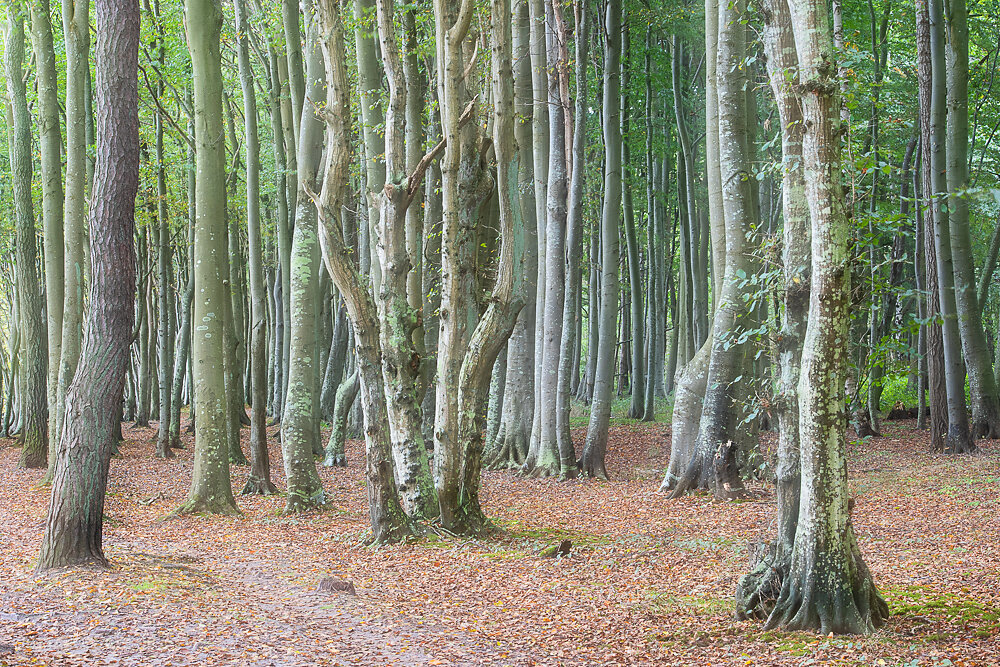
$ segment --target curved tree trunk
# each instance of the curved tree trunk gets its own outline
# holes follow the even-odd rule
[[[419,188],[410,186],[406,162],[406,125],[407,85],[398,46],[393,4],[384,0],[376,0],[378,31],[384,67],[389,84],[389,98],[385,122],[386,186],[373,194],[378,214],[376,251],[382,271],[382,286],[377,291],[376,304],[379,318],[383,373],[397,486],[404,510],[413,518],[434,517],[437,509],[422,430],[421,402],[419,397],[420,359],[415,340],[420,316],[411,304],[408,291],[408,280],[413,267],[407,247],[407,213]]]
[[[97,159],[90,229],[93,275],[87,328],[81,361],[67,396],[66,420],[56,461],[53,488],[37,570],[43,571],[59,567],[86,565],[107,566],[102,544],[105,491],[115,428],[120,424],[120,409],[133,323],[135,256],[133,244],[134,207],[138,181],[139,155],[137,61],[139,34],[139,6],[131,0],[96,0],[95,9],[97,24]]]
[[[338,0],[320,0],[317,13],[321,26],[323,56],[326,64],[326,145],[329,152],[320,196],[312,195],[321,223],[319,231],[324,261],[337,288],[343,296],[352,324],[364,421],[366,445],[366,475],[371,526],[375,543],[398,541],[413,533],[411,524],[400,504],[392,468],[391,448],[383,382],[378,320],[374,300],[354,261],[357,254],[345,244],[343,226],[343,211],[351,157],[350,122],[350,93],[345,62],[344,29]]]

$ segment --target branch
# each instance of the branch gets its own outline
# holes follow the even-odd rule
[[[164,109],[150,81],[147,72],[141,63],[138,67],[139,72],[141,72],[148,91],[149,91],[157,109],[159,112],[179,134],[192,149],[196,150],[193,139],[178,125],[169,112]]]
[[[413,199],[419,187],[427,169],[430,165],[439,155],[444,149],[447,143],[447,139],[442,139],[433,149],[423,156],[416,166],[408,179],[407,188],[407,195],[408,201]]]
[[[407,202],[412,201],[421,183],[426,171],[435,158],[436,159],[445,148],[448,140],[444,138],[427,153],[421,159],[416,166],[408,179],[407,186]],[[476,97],[468,103],[459,120],[458,127],[461,128],[472,119],[475,106]]]

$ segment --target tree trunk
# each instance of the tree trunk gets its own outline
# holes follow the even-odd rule
[[[572,444],[563,439],[563,446],[569,446],[568,456],[561,456],[558,426],[560,407],[559,401],[560,363],[564,327],[572,328],[571,320],[563,320],[566,297],[565,266],[565,231],[567,219],[567,181],[565,143],[565,117],[560,98],[559,82],[566,64],[561,61],[553,5],[550,0],[545,3],[545,19],[548,121],[548,175],[546,187],[545,247],[544,317],[541,321],[542,355],[538,362],[540,366],[539,416],[538,438],[533,441],[523,468],[525,473],[533,477],[575,475],[575,456],[572,451]]]
[[[59,377],[56,395],[56,414],[54,422],[60,430],[62,426],[66,392],[71,384],[80,354],[83,314],[83,303],[87,258],[86,220],[87,212],[86,188],[89,183],[87,149],[88,96],[86,89],[86,80],[89,73],[89,0],[62,0],[63,27],[66,56],[66,152],[63,237],[64,243],[64,298]]]
[[[225,184],[225,152],[223,134],[222,85],[220,43],[222,8],[218,0],[185,0],[186,34],[192,60],[194,92],[196,158],[196,220],[194,246],[195,302],[193,310],[192,355],[194,402],[198,423],[195,435],[194,467],[188,500],[175,510],[174,514],[218,513],[234,514],[239,512],[233,497],[229,474],[229,413],[224,360],[226,355],[223,317],[230,299],[223,273],[228,270]]]
[[[174,345],[171,313],[174,302],[172,274],[172,249],[167,200],[167,191],[163,139],[163,117],[159,111],[156,115],[155,138],[157,193],[157,219],[159,226],[159,242],[157,250],[158,300],[158,323],[157,330],[158,352],[158,419],[157,456],[164,458],[172,456],[170,434]],[[162,27],[157,24],[158,58],[162,68],[165,59]],[[163,81],[157,83],[157,97],[162,97]],[[156,22],[160,20],[158,2],[156,8]]]
[[[314,365],[318,363],[316,352],[316,323],[314,314],[318,308],[318,261],[317,212],[309,194],[318,190],[318,178],[323,148],[323,122],[314,111],[323,99],[323,61],[319,46],[318,32],[311,6],[306,11],[306,63],[308,84],[301,114],[297,148],[298,186],[290,268],[290,283],[291,343],[288,388],[282,417],[281,442],[287,485],[286,514],[301,511],[326,502],[314,459],[314,450],[320,449],[315,421],[317,396]]]
[[[46,467],[48,452],[48,404],[46,388],[47,367],[46,336],[42,319],[42,304],[37,265],[37,250],[31,190],[33,168],[31,153],[31,121],[28,108],[23,70],[25,17],[23,8],[17,3],[8,6],[4,34],[4,68],[12,120],[8,130],[10,163],[16,230],[16,285],[20,319],[22,391],[20,395],[21,426],[20,431],[21,451],[17,465],[26,468]]]
[[[737,613],[740,618],[754,617],[766,619],[772,610],[791,566],[791,558],[799,515],[801,489],[798,390],[799,385],[803,338],[806,331],[810,300],[811,231],[803,168],[803,116],[797,93],[799,81],[795,74],[798,68],[791,18],[786,0],[768,0],[765,5],[763,38],[771,89],[776,99],[782,133],[782,190],[783,242],[782,259],[784,306],[778,345],[778,391],[774,399],[778,420],[778,461],[775,473],[777,504],[777,532],[774,541],[765,547],[765,555],[754,569],[742,578],[737,589]]]
[[[115,428],[120,422],[120,408],[133,322],[135,255],[133,244],[134,204],[139,179],[138,80],[139,5],[131,0],[97,0],[94,7],[97,21],[97,71],[96,86],[98,129],[97,157],[90,228],[93,273],[87,329],[81,361],[67,396],[66,419],[56,460],[53,488],[37,570],[84,565],[107,566],[102,544],[105,491]]]
[[[238,41],[238,64],[244,104],[246,159],[247,222],[251,308],[250,317],[250,344],[249,348],[252,407],[250,433],[251,471],[241,494],[269,495],[278,492],[270,477],[270,461],[267,447],[266,418],[267,388],[266,379],[267,357],[267,321],[266,286],[264,281],[260,216],[260,150],[256,93],[250,61],[246,0],[236,0],[235,4]]]
[[[596,368],[591,412],[584,449],[578,464],[583,475],[607,480],[605,461],[609,429],[617,336],[616,322],[619,298],[619,229],[621,213],[622,163],[622,141],[620,116],[622,23],[622,6],[620,0],[609,0],[604,18],[605,38],[603,96],[603,138],[606,150],[601,236],[602,271],[601,278],[601,321],[599,325],[598,358]]]
[[[523,221],[525,242],[520,267],[523,290],[524,306],[519,315],[508,345],[508,359],[501,424],[495,444],[484,463],[488,468],[517,469],[523,465],[529,448],[535,407],[535,348],[536,312],[535,308],[538,255],[532,145],[532,73],[529,52],[529,23],[528,0],[517,0],[512,27],[512,49],[515,66],[513,95],[516,114],[514,130],[520,168],[518,172],[519,204]]]
[[[749,290],[754,289],[746,280],[754,271],[750,250],[754,208],[749,180],[743,177],[751,168],[747,133],[746,72],[738,66],[746,50],[746,31],[743,22],[746,3],[719,5],[718,69],[719,137],[726,243],[726,259],[720,293],[717,298],[712,334],[709,339],[711,347],[701,419],[693,457],[672,492],[674,498],[694,489],[709,489],[717,499],[728,499],[742,495],[743,486],[736,463],[737,452],[748,423],[743,418],[745,410],[742,400],[745,394],[742,376],[750,371],[748,363],[751,357],[745,331],[754,327],[749,307]]]
[[[930,436],[931,451],[943,451],[946,444],[949,419],[942,328],[940,324],[940,299],[931,197],[932,193],[930,117],[932,74],[930,46],[930,28],[928,0],[917,0],[916,11],[916,34],[918,89],[920,108],[920,147],[918,158],[920,177],[915,181],[919,204],[916,208],[917,225],[920,229],[924,257],[925,301],[924,325],[927,368],[927,384],[929,399],[931,431]]]
[[[959,329],[956,292],[956,283],[948,201],[944,194],[948,189],[946,144],[947,136],[947,113],[944,30],[942,0],[930,0],[928,8],[930,27],[931,87],[930,103],[925,112],[929,114],[931,183],[925,185],[925,191],[931,200],[934,225],[934,242],[936,254],[944,352],[949,424],[945,451],[952,453],[963,453],[976,449],[970,431],[964,389],[966,374],[965,361],[962,356],[962,341]]]
[[[61,114],[58,96],[59,91],[51,21],[50,0],[39,0],[30,4],[31,18],[31,39],[37,74],[37,116],[41,165],[42,206],[45,288],[48,343],[47,393],[48,399],[49,441],[57,442],[59,436],[55,419],[59,411],[56,404],[61,345],[64,299],[63,196],[61,156]],[[51,447],[48,452],[49,466],[52,471],[56,447]]]
[[[327,97],[325,115],[328,156],[321,194],[314,201],[322,223],[319,228],[324,261],[337,288],[341,292],[352,323],[365,427],[366,449],[366,477],[373,539],[379,543],[401,540],[412,533],[411,525],[400,504],[392,468],[391,448],[383,382],[378,320],[374,301],[354,259],[358,255],[345,245],[343,227],[343,209],[350,165],[350,94],[345,62],[344,31],[338,0],[320,0],[317,12],[321,27],[323,55],[326,65]]]
[[[570,399],[572,391],[571,382],[579,373],[579,335],[577,319],[582,317],[579,306],[582,302],[582,285],[581,264],[583,253],[583,213],[586,172],[587,114],[588,99],[587,88],[587,73],[591,24],[591,11],[586,0],[579,0],[576,5],[576,19],[577,31],[574,57],[576,92],[571,156],[572,172],[570,181],[566,238],[567,255],[566,278],[566,297],[564,301],[562,341],[560,347],[557,423],[557,432],[562,476],[575,477],[577,472],[575,448],[570,434]]]
[[[969,40],[966,0],[949,0],[947,7],[946,75],[947,93],[946,159],[945,163],[949,228],[952,251],[958,324],[961,335],[963,355],[967,368],[971,398],[973,438],[1000,438],[1000,394],[993,374],[991,350],[986,338],[982,317],[982,307],[977,300],[975,266],[970,232],[968,191],[969,185],[969,130],[968,126]],[[955,448],[955,453],[972,450],[963,445]]]
[[[859,550],[850,519],[848,497],[843,389],[847,362],[850,277],[848,267],[848,223],[842,186],[839,116],[840,98],[826,9],[804,0],[793,0],[789,3],[798,55],[801,98],[804,123],[803,160],[811,226],[811,291],[798,392],[801,458],[801,502],[789,572],[766,626],[792,630],[812,630],[824,633],[867,633],[884,624],[888,617],[888,607],[877,591]]]

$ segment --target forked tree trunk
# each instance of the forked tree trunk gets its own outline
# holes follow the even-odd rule
[[[775,403],[779,426],[778,443],[778,459],[775,475],[777,503],[777,531],[775,539],[767,545],[756,567],[741,579],[737,589],[737,612],[740,618],[754,617],[766,619],[772,610],[791,565],[791,558],[799,515],[801,489],[798,392],[803,339],[806,330],[810,296],[811,233],[802,159],[803,117],[796,89],[798,64],[790,15],[786,0],[767,0],[764,6],[764,25],[763,38],[771,89],[776,99],[782,133],[782,179],[783,251],[782,255],[784,307],[778,346],[779,380]]]
[[[826,9],[807,0],[793,0],[789,3],[797,50],[804,126],[803,159],[811,225],[811,291],[798,392],[801,461],[801,502],[789,572],[766,626],[792,630],[812,630],[827,633],[867,633],[885,623],[889,608],[878,593],[859,550],[849,516],[844,409],[844,383],[847,361],[850,277],[848,266],[848,223],[841,184],[840,103],[835,57]]]
[[[392,468],[391,448],[383,382],[378,320],[374,301],[355,261],[356,253],[346,245],[343,229],[344,204],[351,157],[350,108],[350,91],[345,62],[344,29],[338,0],[320,0],[317,13],[323,37],[320,41],[326,66],[327,99],[325,117],[328,156],[321,194],[312,196],[321,222],[320,237],[324,260],[337,289],[341,292],[352,323],[359,383],[362,399],[366,445],[366,473],[371,527],[375,543],[400,541],[412,533],[411,524],[400,504]]]
[[[458,392],[458,435],[462,446],[459,484],[453,508],[446,503],[454,498],[449,494],[442,494],[441,512],[443,523],[447,517],[449,529],[466,534],[476,534],[487,528],[487,521],[479,502],[479,494],[483,444],[481,437],[482,424],[477,411],[486,391],[494,361],[509,338],[522,305],[521,273],[519,269],[523,244],[523,226],[517,199],[519,156],[514,143],[514,122],[511,9],[509,0],[492,0],[490,5],[493,51],[491,73],[494,98],[493,136],[498,166],[496,184],[500,217],[501,243],[496,281],[492,291],[489,305],[473,331],[460,368]],[[451,32],[466,19],[462,12],[447,36],[457,45],[462,43],[461,32]],[[456,120],[445,113],[445,129]]]
[[[406,123],[407,87],[398,45],[393,3],[387,0],[376,0],[378,31],[384,67],[389,85],[389,98],[385,122],[386,183],[380,192],[372,192],[378,213],[376,250],[382,271],[382,287],[377,292],[376,304],[379,318],[382,364],[397,486],[404,510],[413,518],[430,518],[438,513],[422,430],[421,402],[419,394],[420,358],[415,341],[420,316],[409,300],[408,281],[413,267],[407,247],[406,215],[419,188],[419,181],[410,184],[406,161]]]
[[[95,9],[97,24],[97,157],[90,228],[93,272],[87,330],[80,364],[66,398],[66,421],[56,460],[53,488],[37,570],[44,571],[60,567],[87,565],[107,566],[102,544],[105,490],[116,425],[120,425],[120,409],[133,323],[135,256],[133,243],[134,207],[138,181],[139,155],[137,59],[139,38],[139,5],[133,0],[96,0]]]

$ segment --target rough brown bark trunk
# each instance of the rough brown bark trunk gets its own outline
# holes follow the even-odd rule
[[[115,428],[120,422],[120,408],[133,322],[135,258],[133,243],[134,209],[139,163],[137,59],[139,36],[139,6],[134,0],[96,0],[97,40],[97,158],[90,226],[93,271],[88,322],[81,361],[66,397],[66,420],[57,456],[53,489],[38,566],[39,571],[68,566],[108,564],[102,546],[104,497]]]

